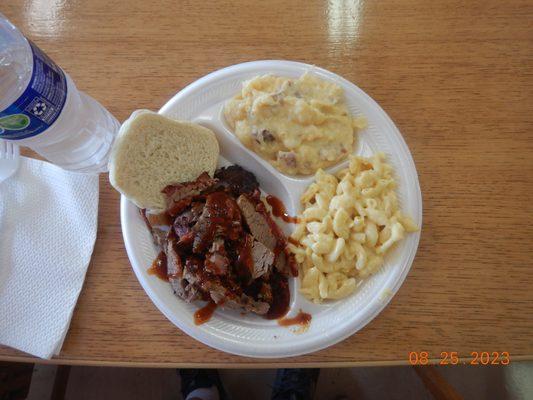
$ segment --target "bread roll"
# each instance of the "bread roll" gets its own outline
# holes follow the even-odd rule
[[[191,181],[195,180],[202,172],[207,171],[212,177],[215,170],[219,154],[219,147],[214,133],[209,129],[189,122],[177,121],[147,110],[137,110],[122,124],[112,149],[109,165],[109,178],[112,186],[139,207],[155,210],[165,209],[165,200],[161,190],[169,184]]]

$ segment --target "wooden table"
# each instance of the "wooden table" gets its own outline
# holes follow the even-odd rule
[[[208,348],[178,330],[154,307],[134,276],[123,245],[119,215],[119,196],[102,175],[98,237],[91,265],[62,352],[53,363],[110,365],[259,367],[288,365],[323,366],[406,363],[410,351],[426,351],[436,361],[444,350],[469,359],[472,351],[509,352],[512,360],[533,359],[533,222],[533,38],[531,1],[478,1],[428,2],[420,0],[390,1],[268,1],[246,2],[68,0],[32,1],[4,0],[0,9],[73,77],[78,87],[99,100],[122,121],[136,108],[157,109],[185,85],[214,70],[240,62],[263,59],[291,59],[319,65],[353,81],[382,105],[399,127],[412,152],[418,171],[424,200],[424,226],[418,253],[407,280],[386,309],[364,329],[338,345],[311,355],[280,360],[260,360],[237,357]],[[36,361],[25,354],[0,346],[0,359]]]

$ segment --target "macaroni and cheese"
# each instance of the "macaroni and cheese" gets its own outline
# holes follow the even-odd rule
[[[301,293],[315,302],[320,302],[326,299],[338,299],[343,298],[354,292],[358,281],[376,271],[382,264],[385,253],[408,232],[419,230],[412,220],[400,211],[395,191],[396,184],[392,172],[392,167],[385,162],[385,155],[380,152],[369,158],[350,156],[349,167],[335,175],[318,170],[315,176],[315,180],[301,197],[303,212],[292,236],[300,245],[289,245],[301,270]]]

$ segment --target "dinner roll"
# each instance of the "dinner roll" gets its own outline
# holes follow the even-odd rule
[[[161,192],[163,188],[170,184],[186,182],[195,180],[202,172],[207,171],[212,177],[216,167],[219,154],[219,147],[214,133],[205,127],[188,122],[174,120],[148,110],[139,110],[132,113],[129,119],[123,123],[115,140],[110,157],[109,166],[109,177],[111,185],[139,207],[156,210],[165,209],[165,198]]]

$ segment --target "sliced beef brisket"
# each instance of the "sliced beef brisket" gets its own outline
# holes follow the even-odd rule
[[[230,308],[239,308],[262,315],[280,314],[280,304],[285,304],[290,296],[286,282],[287,258],[284,252],[285,237],[270,216],[261,200],[258,182],[253,174],[237,166],[229,166],[216,171],[214,179],[206,173],[200,175],[196,181],[167,186],[163,191],[167,198],[167,208],[163,213],[151,214],[142,213],[156,243],[166,254],[168,279],[175,294],[187,302],[198,300],[210,300]]]

